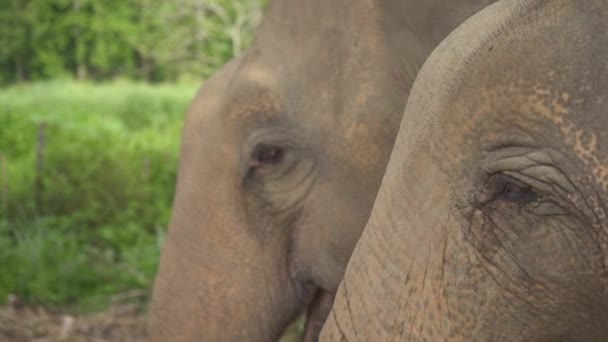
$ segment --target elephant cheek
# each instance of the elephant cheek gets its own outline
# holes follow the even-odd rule
[[[451,219],[450,200],[445,191],[441,191],[450,180],[425,154],[411,156],[417,163],[411,164],[398,160],[406,172],[399,169],[389,169],[376,200],[372,214],[350,260],[343,280],[340,285],[332,310],[322,332],[322,337],[332,340],[364,340],[377,341],[401,339],[406,340],[442,340],[449,336],[450,320],[445,289],[447,269],[446,259],[454,246],[451,232],[460,230]],[[385,184],[397,184],[392,187]]]

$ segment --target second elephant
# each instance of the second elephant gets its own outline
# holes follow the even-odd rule
[[[174,209],[155,284],[149,334],[156,341],[274,341],[294,318],[308,307],[307,339],[315,339],[333,298],[352,250],[367,220],[390,154],[410,88],[419,67],[438,43],[460,23],[493,0],[426,1],[396,0],[275,0],[270,3],[252,46],[206,82],[192,104],[185,123]]]

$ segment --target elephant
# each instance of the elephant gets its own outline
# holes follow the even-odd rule
[[[390,160],[369,219],[351,257],[319,340],[325,341],[608,341],[608,3],[604,0],[502,0],[477,13],[450,34],[431,54],[415,80]]]
[[[204,83],[189,108],[183,131],[179,170],[170,227],[163,246],[158,274],[155,280],[149,317],[149,333],[153,341],[275,341],[292,321],[308,309],[305,339],[315,341],[328,312],[352,251],[367,221],[395,139],[409,92],[419,68],[439,42],[461,23],[494,0],[425,1],[393,0],[274,0],[269,4],[251,46],[240,56],[231,61]]]

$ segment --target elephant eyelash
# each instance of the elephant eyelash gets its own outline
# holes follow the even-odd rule
[[[250,167],[255,168],[265,164],[270,165],[278,164],[282,161],[285,154],[285,150],[282,146],[267,144],[258,144],[254,149],[252,153],[251,158]]]
[[[500,200],[513,203],[522,204],[528,204],[533,202],[538,199],[539,195],[535,189],[532,186],[512,177],[500,174],[491,177],[489,186],[492,190],[491,200]]]
[[[282,162],[286,153],[285,149],[281,146],[270,144],[257,144],[253,150],[250,155],[246,170],[242,181],[246,184],[252,179],[255,174],[256,170],[265,165],[276,165]]]

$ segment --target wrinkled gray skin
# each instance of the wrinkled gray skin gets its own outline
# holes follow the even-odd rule
[[[604,0],[501,1],[472,17],[439,46],[420,71],[407,105],[395,147],[369,221],[353,253],[320,340],[327,341],[608,341],[608,3]]]
[[[277,0],[270,3],[252,46],[240,57],[232,61],[205,83],[193,102],[186,119],[174,209],[155,284],[149,334],[154,341],[275,341],[284,329],[307,305],[318,290],[312,310],[330,306],[352,250],[367,220],[397,132],[407,96],[415,75],[434,47],[461,22],[492,1],[488,0],[446,1],[360,0]],[[326,313],[313,313],[308,325],[308,338],[315,340]]]

